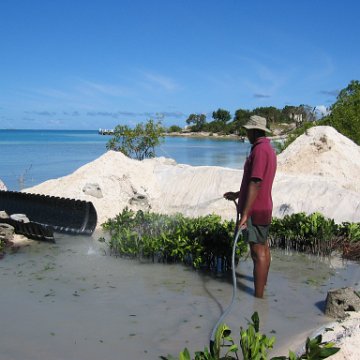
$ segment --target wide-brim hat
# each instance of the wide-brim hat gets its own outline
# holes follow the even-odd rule
[[[271,133],[271,130],[266,127],[267,122],[266,119],[266,118],[256,115],[252,115],[247,123],[244,125],[242,126],[246,129],[250,129],[248,130],[255,129],[262,130],[266,132]]]

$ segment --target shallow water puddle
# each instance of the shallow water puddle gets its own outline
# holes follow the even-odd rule
[[[97,242],[97,238],[75,237],[57,234],[57,245],[35,242],[12,255],[8,255],[0,262],[1,302],[0,359],[31,360],[64,359],[68,360],[153,359],[169,353],[175,355],[186,346],[193,352],[208,346],[210,333],[219,316],[231,299],[232,285],[229,279],[211,277],[178,265],[149,264],[104,255],[104,245]],[[273,251],[273,259],[265,300],[258,300],[253,297],[252,272],[252,260],[240,261],[237,269],[238,291],[237,301],[226,322],[232,329],[236,340],[240,325],[244,327],[254,311],[259,311],[261,331],[269,335],[275,334],[277,341],[273,355],[293,338],[294,347],[314,329],[330,320],[324,317],[322,310],[328,289],[345,286],[353,286],[359,290],[360,268],[358,264],[316,259],[309,256]],[[296,337],[301,332],[302,338]]]

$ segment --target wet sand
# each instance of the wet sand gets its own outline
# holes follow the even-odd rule
[[[217,278],[202,274],[184,266],[146,263],[103,255],[105,246],[97,241],[98,236],[88,237],[73,237],[56,233],[56,245],[34,242],[20,249],[18,253],[7,255],[0,263],[1,294],[0,299],[0,359],[5,360],[69,360],[158,359],[160,355],[170,354],[175,355],[186,346],[192,353],[208,345],[210,333],[219,316],[231,299],[232,287],[230,279]],[[231,328],[238,343],[239,326],[245,327],[254,310],[259,312],[261,330],[269,336],[274,335],[277,339],[272,355],[286,355],[290,344],[294,351],[314,329],[333,321],[322,314],[327,291],[331,288],[352,286],[359,290],[360,264],[343,263],[339,260],[321,260],[310,256],[273,251],[273,260],[265,299],[261,300],[253,298],[252,274],[252,264],[250,259],[241,261],[237,267],[238,291],[236,302],[226,322]]]

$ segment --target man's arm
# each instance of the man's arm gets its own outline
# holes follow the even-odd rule
[[[252,178],[249,183],[245,205],[241,214],[241,216],[238,227],[241,229],[245,227],[246,221],[247,221],[250,210],[258,194],[261,187],[261,184],[262,180],[258,178]]]

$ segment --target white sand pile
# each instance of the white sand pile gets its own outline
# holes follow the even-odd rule
[[[333,127],[319,126],[310,129],[304,134],[298,138],[282,153],[278,157],[278,170],[274,186],[274,216],[280,216],[284,214],[303,211],[307,213],[318,211],[338,222],[346,221],[359,222],[360,200],[360,147],[350,140],[339,133]]]
[[[189,216],[203,215],[215,212],[225,216],[223,218],[233,218],[235,206],[222,198],[222,194],[232,188],[237,188],[242,174],[237,170],[215,167],[193,167],[186,165],[177,165],[172,159],[160,158],[139,161],[131,159],[118,152],[109,151],[94,161],[85,165],[69,175],[58,179],[50,180],[23,191],[84,200],[93,202],[98,214],[98,226],[107,219],[116,216],[126,206],[135,210],[141,209],[164,213],[171,213],[182,212]],[[100,191],[84,192],[90,185]]]
[[[195,216],[216,213],[227,219],[235,218],[234,204],[221,198],[225,191],[238,191],[242,177],[242,170],[208,166],[200,167],[177,164],[171,159],[159,158],[140,161],[130,159],[117,152],[109,151],[94,161],[80,168],[70,175],[57,179],[48,181],[24,191],[92,201],[98,213],[99,224],[116,215],[126,206],[135,210],[140,209],[164,213],[181,212],[189,216]],[[338,222],[346,221],[359,222],[360,218],[360,151],[358,146],[329,127],[310,128],[308,134],[300,137],[282,154],[278,156],[279,168],[273,188],[274,216],[280,217],[286,214],[303,211],[307,213],[318,211]]]
[[[278,157],[278,171],[287,173],[296,174],[317,175],[323,178],[330,178],[334,180],[344,188],[358,192],[360,192],[360,147],[348,138],[337,132],[334,128],[327,126],[319,126],[311,128],[304,134],[298,138]]]
[[[165,160],[161,159],[157,159],[153,161],[140,161],[129,159],[121,153],[109,151],[97,159],[81,167],[71,174],[61,178],[47,181],[30,189],[23,191],[84,200],[93,202],[98,214],[98,223],[99,225],[107,219],[116,216],[129,202],[132,197],[137,194],[142,194],[149,197],[156,198],[160,195],[160,191],[153,179],[153,171],[157,163]],[[90,194],[85,192],[85,189],[92,186],[100,190],[96,193]]]
[[[226,191],[233,190],[237,191],[242,175],[242,171],[226,168],[206,166],[193,167],[186,165],[180,165],[166,166],[157,166],[154,173],[156,181],[161,189],[161,196],[154,201],[154,210],[163,213],[173,213],[180,212],[188,216],[198,216],[212,213],[216,213],[220,215],[225,219],[229,219],[233,218],[236,211],[235,204],[224,199],[223,195]]]
[[[331,356],[331,360],[355,360],[360,359],[360,313],[354,312],[348,312],[349,317],[344,320],[340,320],[327,325],[323,328],[311,335],[311,338],[321,333],[322,337],[322,341],[333,342],[335,347],[339,347],[340,349],[335,355]]]

